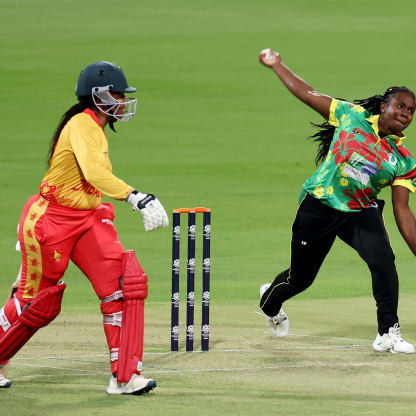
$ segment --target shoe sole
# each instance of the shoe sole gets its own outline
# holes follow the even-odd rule
[[[0,388],[9,388],[12,384],[12,382],[10,381],[4,384],[5,385],[0,385]]]
[[[153,381],[149,381],[149,383],[143,388],[139,390],[135,391],[131,393],[121,393],[123,394],[127,394],[139,396],[143,394],[145,394],[157,387],[157,385],[156,381],[152,380]]]

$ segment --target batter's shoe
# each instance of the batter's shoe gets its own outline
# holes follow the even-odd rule
[[[2,375],[0,375],[0,388],[9,388],[11,386],[12,382],[8,379],[6,378]]]
[[[288,335],[289,331],[289,321],[287,316],[283,309],[281,308],[278,314],[272,317],[266,316],[266,322],[269,329],[276,337],[284,337]],[[263,284],[260,288],[260,297],[262,297],[265,292],[269,288],[271,284],[267,283],[268,284]]]
[[[389,328],[389,332],[385,334],[381,335],[377,334],[375,341],[373,343],[373,349],[378,352],[389,351],[392,353],[415,353],[415,349],[413,345],[403,340],[400,331],[400,326],[396,323],[393,327]]]
[[[152,379],[147,379],[140,375],[134,374],[131,378],[129,382],[125,383],[119,383],[116,378],[112,375],[110,379],[109,385],[106,391],[108,395],[109,394],[113,394],[118,395],[122,394],[141,395],[150,391],[154,389],[157,385],[156,381]]]

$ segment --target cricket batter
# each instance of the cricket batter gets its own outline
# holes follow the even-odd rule
[[[39,193],[29,198],[23,210],[19,225],[19,241],[22,253],[21,283],[15,294],[0,311],[0,366],[4,367],[7,363],[38,329],[48,324],[59,314],[65,283],[60,281],[71,259],[87,276],[101,301],[104,329],[109,349],[112,372],[107,394],[144,394],[156,387],[156,382],[140,375],[143,347],[143,308],[148,289],[147,279],[132,250],[125,252],[119,240],[114,224],[114,208],[112,204],[102,202],[103,193],[114,199],[125,201],[142,214],[143,223],[147,232],[168,225],[168,217],[162,205],[154,195],[139,192],[112,173],[105,128],[108,124],[113,131],[115,121],[128,121],[135,115],[137,100],[124,96],[137,90],[129,85],[121,68],[111,62],[101,61],[90,64],[81,72],[76,87],[78,102],[63,115],[52,139],[49,151],[49,169],[40,184]]]

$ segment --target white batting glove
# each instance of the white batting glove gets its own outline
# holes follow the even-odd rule
[[[144,194],[134,190],[131,191],[126,200],[129,204],[130,203],[135,211],[140,211],[143,217],[143,223],[146,231],[152,231],[156,229],[161,227],[165,227],[169,225],[169,220],[166,212],[159,200],[152,194]]]

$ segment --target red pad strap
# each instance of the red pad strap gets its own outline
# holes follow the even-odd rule
[[[122,280],[122,290],[124,299],[123,308],[123,318],[121,332],[121,337],[117,375],[117,381],[121,383],[129,382],[133,374],[140,372],[142,360],[143,352],[144,318],[144,300],[147,296],[148,291],[147,278],[139,264],[133,250],[129,250],[124,254],[122,266],[123,275]]]
[[[21,348],[37,331],[37,330],[53,321],[60,312],[63,293],[67,285],[62,282],[61,284],[42,290],[23,311],[19,319],[5,332],[0,337],[0,362],[5,362],[12,358]]]

